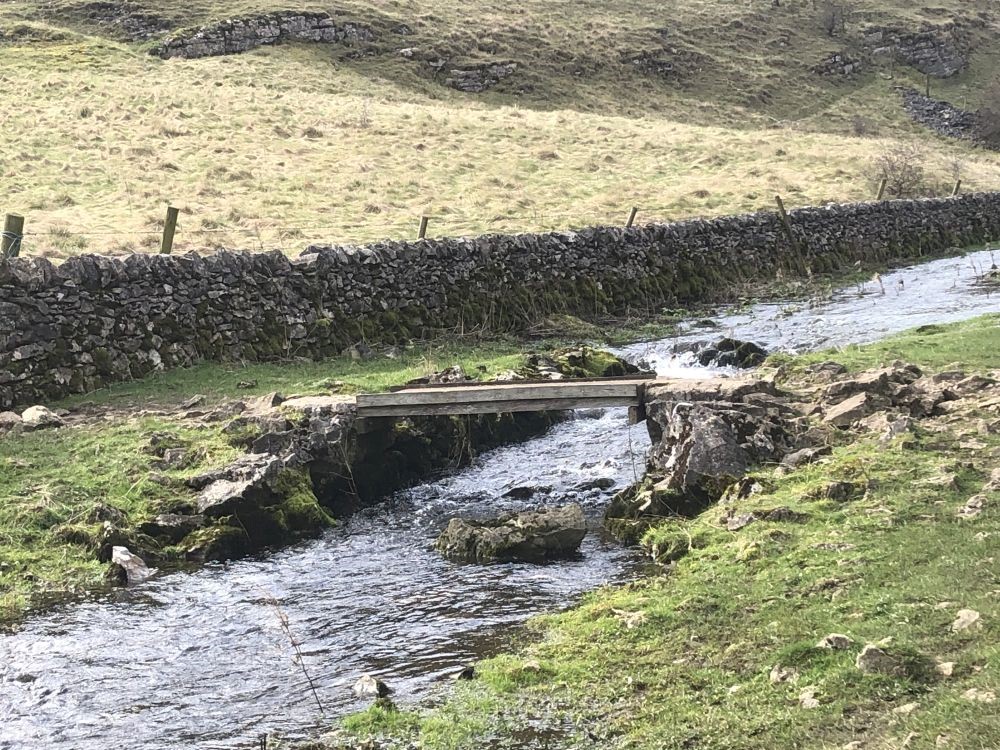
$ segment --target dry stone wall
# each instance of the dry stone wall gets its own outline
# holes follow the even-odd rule
[[[325,12],[290,11],[222,21],[179,33],[167,38],[151,49],[151,53],[162,58],[184,58],[188,59],[242,53],[264,45],[271,45],[289,41],[301,41],[350,44],[374,41],[375,35],[371,28],[357,23],[338,22]]]
[[[579,231],[381,243],[365,246],[310,247],[295,260],[277,252],[260,254],[225,252],[207,256],[133,255],[119,259],[85,254],[56,266],[44,258],[0,259],[0,409],[81,393],[157,370],[191,365],[203,361],[260,360],[331,355],[360,340],[389,343],[458,328],[518,329],[556,311],[578,314],[654,310],[663,305],[731,298],[746,281],[767,279],[778,270],[823,272],[864,260],[909,257],[1000,238],[1000,192],[941,199],[841,205],[790,211],[797,249],[793,249],[778,217],[770,212],[631,228],[597,227]]]

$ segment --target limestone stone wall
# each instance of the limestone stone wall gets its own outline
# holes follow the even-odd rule
[[[875,54],[890,53],[905,63],[928,75],[941,78],[951,77],[962,71],[968,64],[968,40],[962,28],[956,25],[913,31],[887,27],[870,27],[862,33],[864,44]]]
[[[347,43],[369,42],[375,39],[374,32],[367,26],[355,23],[337,21],[325,12],[288,11],[222,21],[172,35],[153,47],[150,53],[165,59],[180,57],[189,59],[245,52],[263,45],[271,45],[286,41],[305,41],[325,43]]]
[[[137,254],[121,258],[84,254],[56,266],[44,258],[0,259],[0,409],[91,391],[106,384],[203,361],[256,361],[332,355],[357,342],[387,343],[454,330],[518,330],[555,311],[583,315],[654,311],[665,305],[733,298],[747,281],[763,280],[782,273],[824,272],[863,261],[916,256],[1000,238],[1000,192],[938,199],[803,208],[789,212],[796,241],[794,249],[774,212],[626,228],[596,227],[578,231],[380,243],[364,246],[315,246],[294,259],[277,252],[171,256]]]

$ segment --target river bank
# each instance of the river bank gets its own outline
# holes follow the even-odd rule
[[[122,572],[110,564],[114,546],[124,546],[153,566],[168,570],[235,558],[316,535],[343,516],[437,472],[465,465],[479,452],[540,434],[561,416],[553,413],[403,419],[391,429],[360,433],[354,423],[351,391],[385,389],[433,374],[440,367],[448,376],[478,379],[530,377],[546,366],[563,378],[624,373],[625,365],[613,355],[586,347],[555,349],[550,343],[547,355],[524,354],[511,341],[463,345],[421,345],[389,356],[372,353],[319,363],[223,371],[216,366],[197,373],[172,373],[173,389],[142,380],[87,399],[53,404],[52,426],[30,429],[17,423],[0,433],[0,522],[10,531],[0,548],[0,627],[10,626],[30,608],[105,591]],[[280,384],[304,389],[285,396],[272,389]]]
[[[1000,319],[995,315],[949,326],[931,326],[843,352],[775,358],[769,376],[781,389],[813,394],[859,372],[900,359],[919,367],[928,381],[954,390],[948,400],[892,438],[881,428],[853,423],[833,433],[824,457],[800,468],[762,467],[752,473],[753,491],[691,517],[656,525],[640,539],[640,547],[667,564],[662,575],[594,592],[573,610],[532,620],[532,636],[520,650],[478,663],[475,680],[458,684],[442,705],[423,712],[376,707],[346,720],[346,733],[330,737],[322,747],[370,746],[439,748],[492,747],[911,748],[992,747],[1000,743],[995,701],[1000,691],[995,541],[1000,529],[1000,385]],[[848,370],[831,379],[836,370],[828,361],[841,362]],[[846,494],[829,490],[834,485],[855,488]],[[973,373],[984,377],[956,385]]]
[[[90,748],[112,741],[168,747],[244,747],[262,733],[294,739],[364,705],[349,690],[359,674],[371,671],[396,687],[401,705],[427,697],[456,667],[502,651],[513,628],[533,613],[559,610],[602,583],[627,580],[640,556],[601,535],[600,517],[615,492],[635,481],[649,437],[613,411],[559,424],[540,438],[478,457],[470,467],[412,488],[349,518],[316,539],[262,555],[155,577],[143,585],[33,614],[16,634],[0,639],[1,708],[12,747]],[[987,251],[885,274],[883,287],[874,279],[832,292],[827,284],[815,297],[702,314],[664,339],[628,348],[628,357],[650,359],[662,374],[691,362],[685,348],[694,340],[707,342],[748,329],[773,351],[813,347],[824,331],[841,343],[882,335],[924,317],[956,320],[996,306],[978,287],[981,267],[991,259]],[[375,358],[237,368],[218,366],[166,373],[70,403],[69,430],[110,429],[120,423],[176,415],[193,392],[207,398],[193,410],[214,410],[240,396],[269,392],[328,394],[340,379],[344,392],[377,389],[405,369],[420,376],[460,361],[470,373],[485,365],[485,377],[517,365],[522,341],[472,342],[478,351],[455,343],[381,351]],[[579,502],[592,523],[579,558],[553,565],[469,566],[446,563],[429,546],[444,524],[455,515],[479,517],[567,502]],[[303,646],[327,714],[319,713],[286,649],[274,600]],[[81,471],[108,459],[96,439],[82,450],[43,455],[48,476],[59,478],[58,461],[70,460]],[[114,472],[149,471],[150,456],[135,456],[151,437],[138,429],[112,457],[136,462]],[[533,497],[519,500],[507,494],[516,487],[536,487]],[[32,433],[41,445],[60,431]],[[141,501],[122,483],[125,501]],[[22,491],[22,503],[36,497]]]

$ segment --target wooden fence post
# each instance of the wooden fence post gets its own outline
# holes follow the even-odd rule
[[[880,183],[876,197],[876,201],[882,201],[887,186],[888,180],[886,177],[883,177]]]
[[[5,258],[19,257],[23,237],[24,217],[17,214],[6,214],[2,236],[2,240],[0,240],[0,257]]]
[[[178,209],[168,205],[163,232],[160,254],[171,254],[173,242],[178,216]]]
[[[962,180],[958,179],[954,187],[952,194],[953,197],[958,196],[960,192],[962,184]]]
[[[926,74],[925,93],[926,97],[929,98],[931,91],[931,78],[930,74]]]
[[[626,224],[626,228],[630,228],[632,227],[638,211],[638,207],[632,207]]]
[[[775,200],[781,220],[790,243],[793,250],[798,252],[798,244],[795,239],[791,224],[782,199],[780,195],[776,195]]]
[[[429,220],[429,217],[425,216],[421,216],[421,218],[418,233],[418,239],[423,239],[426,237],[426,233]]]

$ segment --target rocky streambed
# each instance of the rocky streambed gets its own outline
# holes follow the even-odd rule
[[[247,746],[267,732],[298,736],[364,704],[350,689],[360,673],[371,673],[395,687],[398,701],[418,700],[475,657],[497,650],[514,626],[532,613],[563,606],[584,590],[631,575],[642,559],[602,533],[604,513],[613,495],[636,484],[624,500],[649,490],[649,499],[669,504],[679,475],[712,500],[719,487],[682,446],[705,446],[707,441],[672,432],[671,425],[696,423],[658,418],[679,409],[719,411],[688,395],[653,408],[654,436],[664,467],[676,453],[683,470],[641,480],[650,439],[643,427],[628,427],[623,413],[613,410],[559,423],[538,439],[479,455],[468,468],[393,495],[311,540],[279,552],[157,577],[98,601],[59,608],[30,619],[18,633],[0,638],[0,748],[137,746],[214,748]],[[879,286],[852,287],[813,307],[768,307],[721,319],[723,331],[779,349],[819,346],[819,331],[834,332],[840,341],[863,340],[919,323],[966,317],[998,308],[976,283],[988,252],[902,271],[903,288],[887,275]],[[445,561],[430,545],[453,516],[481,518],[570,502],[580,505],[590,530],[577,556],[552,564],[463,565]],[[807,429],[795,429],[801,404],[763,384],[740,393],[716,394],[708,401],[739,406],[722,411],[754,414],[753,436],[754,454],[732,454],[735,460],[784,460],[815,445]],[[870,388],[826,398],[824,411],[862,395],[873,411],[911,408],[922,396],[896,404],[900,390],[915,387],[895,371],[874,377]],[[679,340],[631,349],[630,355],[652,355],[662,373],[693,372],[688,354],[674,354]],[[321,713],[287,635],[292,632],[323,708]],[[718,338],[717,330],[692,330],[691,337]],[[642,522],[642,512],[632,506],[625,520]],[[708,413],[708,427],[732,415]],[[212,478],[212,482],[240,482],[234,476]]]

